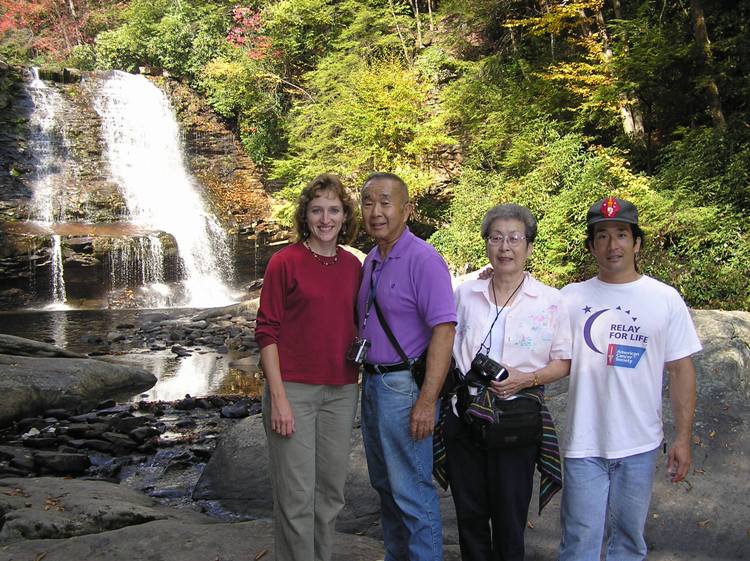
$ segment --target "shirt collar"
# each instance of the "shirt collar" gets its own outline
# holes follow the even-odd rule
[[[537,297],[539,294],[539,288],[535,279],[531,276],[529,272],[525,271],[524,274],[524,280],[520,290],[522,293],[531,297]],[[474,292],[482,293],[486,296],[488,286],[489,286],[488,282],[477,282],[471,287],[471,291]]]
[[[410,231],[407,225],[404,230],[392,247],[386,259],[392,258],[396,259],[401,257],[406,252],[413,241],[414,236]],[[377,244],[373,249],[373,260],[379,263],[382,262]]]

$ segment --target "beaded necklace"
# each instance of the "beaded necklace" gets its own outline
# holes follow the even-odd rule
[[[339,249],[337,245],[336,252],[334,256],[324,256],[317,253],[311,248],[307,240],[304,240],[303,244],[318,262],[325,266],[329,266],[333,265],[337,263],[339,258]]]

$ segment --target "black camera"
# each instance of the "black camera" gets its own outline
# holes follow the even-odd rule
[[[509,374],[506,368],[483,353],[477,353],[472,361],[470,369],[466,376],[466,380],[468,384],[476,387],[489,386],[492,381],[501,381],[507,378]]]
[[[346,358],[356,364],[361,365],[366,361],[367,353],[372,343],[366,339],[358,337],[355,337],[348,350]]]

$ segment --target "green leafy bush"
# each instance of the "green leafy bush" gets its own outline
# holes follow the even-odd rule
[[[340,58],[332,57],[327,61],[322,61],[318,71],[308,76],[312,91],[310,97],[299,101],[291,112],[287,132],[290,143],[289,155],[275,162],[272,176],[288,186],[281,196],[292,201],[306,181],[325,170],[337,173],[343,177],[358,181],[373,170],[387,170],[400,174],[408,184],[413,195],[419,197],[435,180],[428,161],[440,145],[453,143],[452,139],[444,134],[438,119],[426,112],[430,86],[416,69],[406,67],[399,60],[387,59],[350,66],[348,73],[338,73]]]

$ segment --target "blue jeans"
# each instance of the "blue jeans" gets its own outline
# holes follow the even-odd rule
[[[364,374],[362,395],[362,425],[363,439],[371,484],[379,494],[381,505],[381,519],[386,553],[384,561],[442,561],[442,531],[438,495],[432,481],[432,436],[415,442],[410,435],[410,414],[419,392],[409,370],[380,375]]]
[[[562,536],[560,551],[560,561],[599,561],[602,544],[606,532],[606,559],[613,561],[640,561],[646,558],[647,549],[643,534],[651,497],[658,448],[652,451],[616,459],[607,459],[598,457],[576,458],[564,458],[564,483],[561,513]]]

